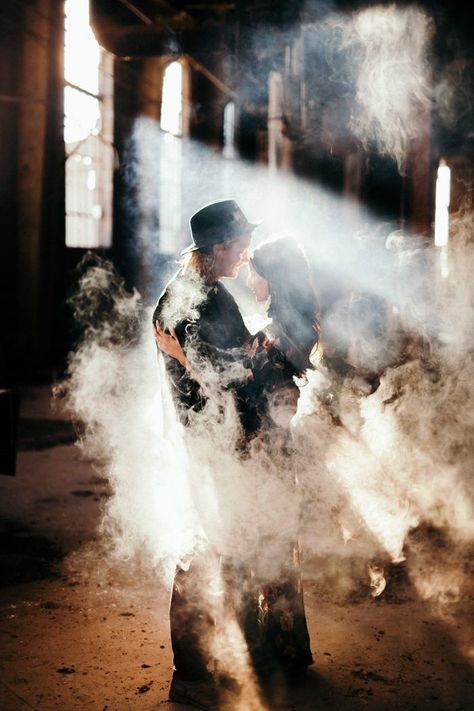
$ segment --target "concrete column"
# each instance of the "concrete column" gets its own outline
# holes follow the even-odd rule
[[[47,114],[49,47],[51,28],[51,0],[38,0],[24,5],[23,22],[23,45],[19,52],[20,72],[19,93],[25,100],[20,104],[18,126],[18,310],[20,340],[19,345],[20,353],[30,360],[27,354],[37,353],[40,334],[39,317],[40,261],[44,163]]]

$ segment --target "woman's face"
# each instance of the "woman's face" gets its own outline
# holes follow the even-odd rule
[[[267,300],[269,296],[269,289],[267,280],[260,276],[253,265],[252,260],[249,263],[249,274],[248,278],[247,283],[248,288],[252,290],[258,302],[263,302]]]

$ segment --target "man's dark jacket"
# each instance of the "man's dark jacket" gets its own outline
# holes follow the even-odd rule
[[[251,342],[253,338],[247,329],[235,300],[220,281],[209,284],[200,283],[201,292],[194,302],[175,310],[173,302],[182,298],[182,293],[186,291],[188,276],[180,271],[169,283],[160,297],[152,318],[165,330],[174,329],[179,342],[185,353],[189,347],[218,372],[239,364],[244,368],[250,368],[250,362],[245,349]],[[188,425],[190,411],[200,411],[206,402],[199,384],[177,360],[164,354],[166,369],[172,385],[173,396],[181,421]],[[258,396],[250,376],[232,381],[227,387],[233,391],[244,432],[248,435],[257,430],[259,422],[257,411],[258,407]],[[195,276],[190,288],[200,291]]]

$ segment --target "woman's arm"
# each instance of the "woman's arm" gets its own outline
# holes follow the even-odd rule
[[[156,343],[161,351],[178,361],[187,371],[190,377],[198,384],[202,391],[204,396],[208,395],[205,388],[193,369],[190,364],[178,339],[175,332],[172,328],[169,329],[170,333],[166,333],[159,325],[156,321],[153,324],[153,331]]]
[[[166,333],[159,325],[156,320],[153,325],[153,332],[158,348],[169,356],[177,360],[182,366],[188,370],[190,369],[186,356],[173,329],[170,329],[170,333]]]

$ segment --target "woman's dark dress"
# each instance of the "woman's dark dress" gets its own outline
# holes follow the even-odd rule
[[[243,624],[256,669],[264,673],[273,671],[277,666],[290,675],[300,673],[313,663],[304,606],[299,547],[295,533],[295,540],[288,540],[285,557],[281,562],[280,579],[257,584],[246,581],[250,593],[245,607]],[[292,402],[295,409],[299,391],[293,379],[296,373],[290,361],[273,345],[257,350],[253,371],[256,390],[260,389],[265,395],[261,400],[265,412],[260,413],[264,438],[269,448],[280,447],[278,455],[285,454],[289,457],[291,449],[291,438],[288,430],[283,430],[272,419],[268,403],[278,398]],[[297,486],[293,479],[292,486]]]

